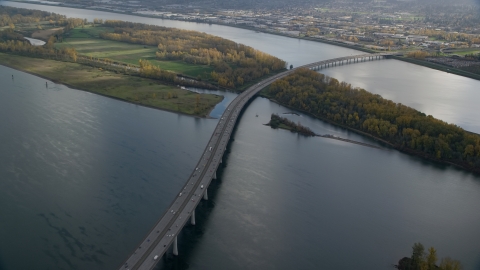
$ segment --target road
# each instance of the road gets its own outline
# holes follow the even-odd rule
[[[255,96],[258,92],[273,82],[290,74],[296,70],[294,68],[275,75],[264,80],[252,86],[236,97],[228,106],[221,117],[198,163],[179,193],[167,209],[164,214],[129,257],[119,268],[122,270],[138,270],[136,269],[148,270],[152,269],[174,241],[179,233],[192,216],[198,204],[206,192],[211,181],[216,175],[216,171],[220,164],[230,138],[232,132],[241,111],[251,98]],[[314,68],[321,64],[325,64],[328,60],[302,66],[297,68]],[[355,58],[355,55],[350,57],[331,59],[337,61]],[[361,55],[358,57],[364,57],[367,55]]]

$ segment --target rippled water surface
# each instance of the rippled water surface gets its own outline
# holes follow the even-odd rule
[[[195,165],[216,123],[215,119],[199,119],[146,108],[72,89],[49,82],[47,88],[43,79],[0,66],[0,125],[2,130],[0,134],[0,206],[0,268],[13,269],[112,269],[121,262],[165,210]],[[28,253],[29,260],[24,259]]]
[[[446,166],[435,164],[394,151],[376,149],[323,138],[306,138],[281,130],[273,130],[263,125],[268,122],[271,113],[284,113],[290,110],[258,97],[244,113],[225,161],[226,167],[209,189],[210,201],[200,203],[196,227],[188,226],[180,237],[180,255],[177,259],[168,253],[158,268],[166,269],[388,269],[402,257],[409,255],[414,242],[437,247],[439,257],[448,256],[461,260],[467,270],[480,269],[479,238],[480,215],[477,210],[480,200],[480,177]],[[0,66],[0,259],[0,269],[116,269],[165,210],[194,167],[217,122],[213,119],[199,119],[141,107],[61,86],[27,74]],[[385,60],[345,66],[324,70],[326,74],[426,112],[446,121],[453,122],[472,131],[479,132],[480,111],[475,108],[480,82],[393,60]],[[83,18],[117,18],[199,30],[223,36],[268,52],[297,65],[359,52],[328,45],[219,26],[151,19],[93,11],[2,2],[9,5],[33,7]],[[286,116],[309,127],[316,132],[376,144],[368,139],[301,114]],[[213,118],[220,115],[225,105],[221,104],[212,113]]]

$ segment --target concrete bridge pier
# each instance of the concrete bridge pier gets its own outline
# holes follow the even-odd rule
[[[213,175],[213,178],[214,180],[217,179],[216,170]]]
[[[179,252],[178,254],[178,242],[177,237],[176,235],[174,240],[173,247],[173,255],[178,256]]]
[[[205,186],[205,191],[203,195],[203,199],[205,200],[209,200],[208,199],[207,186],[206,188]]]
[[[195,208],[192,212],[191,218],[190,222],[191,220],[191,225],[195,225],[196,221],[195,223]]]

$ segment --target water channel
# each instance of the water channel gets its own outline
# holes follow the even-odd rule
[[[178,259],[167,254],[159,269],[389,269],[400,258],[409,254],[413,243],[420,242],[437,248],[439,257],[448,256],[461,260],[466,269],[480,269],[479,216],[476,206],[480,204],[480,177],[449,167],[431,163],[394,151],[380,150],[322,138],[304,138],[285,131],[273,130],[263,125],[272,113],[284,113],[290,110],[258,97],[245,112],[238,126],[221,176],[210,188],[210,200],[201,204],[196,227],[187,227],[181,236]],[[197,119],[142,107],[71,89],[51,82],[45,87],[45,80],[0,66],[0,140],[0,269],[115,269],[165,210],[193,168],[216,123],[217,119]],[[480,129],[473,119],[480,113],[469,105],[477,98],[480,82],[396,61],[387,60],[333,68],[324,73],[424,111],[446,121],[451,121],[478,133]],[[271,53],[296,65],[356,53],[351,50],[328,45],[218,26],[153,19],[122,15],[120,19],[156,22],[165,25],[199,30],[220,35]],[[301,114],[287,116],[322,134],[326,133],[374,144],[368,139]],[[118,18],[119,14],[26,4],[30,8],[42,9],[82,18]],[[8,5],[26,5],[21,3],[0,2]],[[448,87],[460,94],[454,96]]]

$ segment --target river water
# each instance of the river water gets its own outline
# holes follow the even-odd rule
[[[271,129],[261,124],[268,122],[270,114],[291,111],[263,98],[257,98],[246,110],[238,125],[226,162],[227,166],[209,189],[210,200],[200,204],[196,226],[188,226],[180,237],[180,256],[175,259],[170,253],[161,261],[161,269],[388,269],[402,257],[409,255],[414,242],[437,247],[439,257],[448,256],[461,260],[466,269],[480,269],[480,216],[476,207],[480,202],[480,177],[446,166],[435,164],[394,151],[382,150],[321,138],[304,138],[286,131]],[[133,105],[54,84],[30,75],[0,66],[0,124],[2,128],[0,150],[0,269],[116,269],[164,211],[193,168],[216,123],[217,119],[197,119]],[[386,60],[327,69],[324,73],[382,95],[387,98],[413,106],[444,120],[454,122],[476,132],[480,131],[474,120],[479,111],[469,106],[477,99],[480,82],[392,60]],[[207,31],[262,49],[295,65],[356,53],[351,50],[328,45],[219,26],[151,19],[67,8],[26,5],[82,18],[116,18],[141,21],[146,20],[169,26]],[[326,133],[375,144],[368,139],[301,114],[287,116],[322,134]],[[5,2],[9,5],[25,5]]]
[[[383,61],[366,62],[327,69],[322,72],[328,75],[356,86],[417,109],[447,122],[452,123],[472,132],[480,133],[480,112],[477,108],[476,101],[480,100],[480,82],[475,80],[395,60]],[[91,21],[96,18],[107,19],[115,19],[198,31],[208,33],[251,46],[285,60],[294,67],[318,61],[337,57],[365,53],[359,51],[321,43],[256,32],[249,30],[234,28],[226,26],[150,18],[91,10],[86,10],[54,6],[48,6],[14,2],[0,1],[0,5],[37,9],[66,15],[70,17],[85,18]]]

